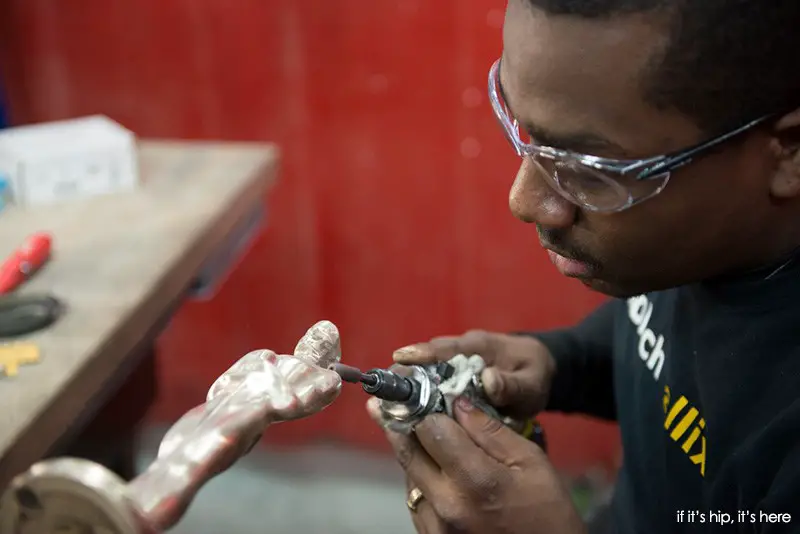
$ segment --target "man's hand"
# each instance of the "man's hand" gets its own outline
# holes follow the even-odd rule
[[[415,527],[420,534],[585,534],[585,528],[567,492],[541,449],[461,398],[455,404],[456,421],[444,415],[431,415],[415,428],[416,437],[387,431],[387,437],[407,475],[409,494],[416,489],[424,495],[414,506],[409,505]],[[377,422],[381,417],[374,399],[367,404],[370,414]]]
[[[395,362],[405,365],[420,365],[449,360],[460,353],[469,356],[475,354],[480,355],[488,366],[482,374],[484,389],[492,404],[506,415],[524,418],[533,417],[545,408],[549,396],[551,383],[555,372],[555,362],[549,351],[540,341],[528,336],[515,336],[475,330],[461,336],[439,337],[427,343],[421,343],[400,349],[394,353]]]

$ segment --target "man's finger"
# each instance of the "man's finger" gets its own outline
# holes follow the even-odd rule
[[[460,426],[475,444],[494,460],[508,467],[514,467],[528,464],[539,459],[547,459],[543,451],[533,443],[524,438],[498,420],[491,417],[481,410],[475,407],[466,398],[462,397],[455,402],[455,416]]]
[[[457,337],[440,337],[426,343],[420,343],[401,348],[394,352],[393,359],[398,363],[406,365],[423,365],[440,361],[446,361],[458,354],[458,348]]]
[[[480,354],[489,365],[492,359],[492,344],[493,334],[478,330],[473,330],[461,336],[449,336],[435,338],[429,342],[409,346],[396,350],[393,357],[396,362],[407,365],[422,365],[442,361],[446,361],[461,353],[468,356],[475,354]]]
[[[426,496],[436,495],[441,486],[442,474],[439,468],[419,443],[414,436],[409,436],[387,430],[386,435],[400,465],[406,473]]]
[[[366,409],[371,419],[377,424],[383,428],[383,419],[381,413],[378,399],[373,397],[368,400],[366,404]]]
[[[453,419],[445,415],[437,414],[428,417],[416,427],[415,432],[419,441],[427,453],[439,467],[443,473],[459,487],[479,494],[492,491],[501,481],[497,478],[502,475],[498,469],[502,466],[479,447],[462,427]]]
[[[410,510],[412,521],[418,534],[443,534],[442,523],[436,514],[435,510],[427,496],[423,494],[422,499],[418,502],[415,510]],[[408,498],[413,490],[419,487],[411,478],[406,477],[406,497]]]
[[[419,443],[413,435],[404,435],[384,428],[387,439],[391,446],[401,467],[405,472],[407,476],[414,480],[421,490],[429,495],[435,493],[442,477],[440,469]],[[377,399],[372,398],[367,402],[367,410],[373,420],[383,427],[379,409],[377,405]]]
[[[484,391],[491,404],[499,409],[509,406],[513,407],[518,411],[524,411],[528,415],[533,415],[536,408],[534,395],[538,393],[536,385],[541,383],[542,379],[537,374],[537,370],[533,368],[523,368],[512,372],[495,367],[490,367],[483,370],[481,377]]]

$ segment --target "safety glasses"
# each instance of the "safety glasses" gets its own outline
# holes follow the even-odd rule
[[[767,115],[707,141],[675,153],[634,160],[618,160],[587,155],[536,144],[534,139],[531,143],[525,143],[522,139],[527,136],[511,113],[504,99],[499,77],[500,63],[499,58],[490,68],[488,84],[489,98],[495,114],[512,146],[520,157],[528,158],[541,174],[560,195],[582,208],[592,211],[610,213],[621,211],[655,196],[663,190],[668,183],[672,172],[708,154],[720,145],[778,116],[774,114]]]

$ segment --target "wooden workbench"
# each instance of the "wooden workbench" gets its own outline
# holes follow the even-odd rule
[[[27,293],[50,292],[66,304],[67,312],[52,328],[27,337],[42,349],[42,362],[21,368],[16,379],[0,378],[0,491],[14,475],[52,452],[57,443],[85,422],[85,415],[96,410],[136,367],[143,343],[151,343],[207,261],[228,240],[239,224],[260,207],[275,176],[278,156],[276,148],[265,144],[141,141],[140,146],[140,173],[144,182],[138,191],[93,198],[50,207],[0,211],[0,257],[5,257],[35,231],[49,231],[53,234],[54,254],[51,262],[19,291]]]

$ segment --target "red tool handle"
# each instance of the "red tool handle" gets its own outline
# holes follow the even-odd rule
[[[0,294],[10,293],[23,283],[47,262],[51,254],[52,238],[49,233],[41,232],[32,235],[9,257],[5,260],[0,268]]]

